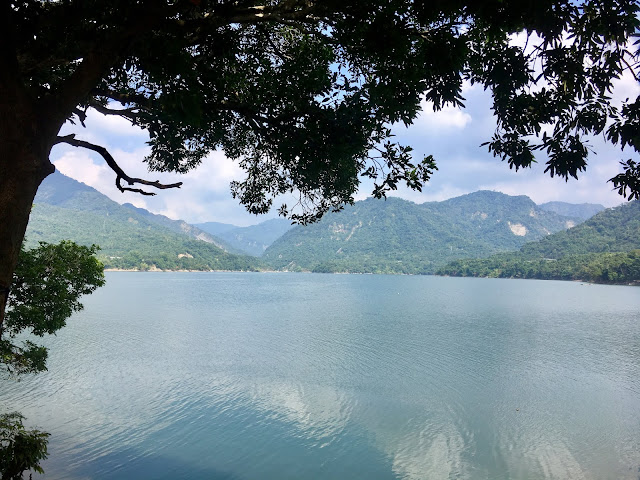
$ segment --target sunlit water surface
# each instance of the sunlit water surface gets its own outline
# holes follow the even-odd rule
[[[50,342],[49,372],[17,382],[1,382],[0,407],[4,410],[20,410],[32,424],[50,432],[50,459],[44,463],[47,479],[448,479],[638,479],[640,475],[640,288],[556,282],[397,276],[295,274],[191,273],[113,273],[107,273],[107,285],[85,300],[85,308]]]

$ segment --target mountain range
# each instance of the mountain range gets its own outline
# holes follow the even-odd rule
[[[266,250],[262,257],[265,263],[275,269],[306,270],[321,272],[399,273],[429,274],[453,259],[469,257],[482,257],[503,251],[514,251],[526,243],[574,226],[583,220],[577,217],[567,217],[539,207],[527,196],[512,196],[490,191],[480,191],[444,201],[419,204],[396,198],[388,198],[384,201],[370,199],[358,202],[340,212],[327,214],[318,223],[289,230]]]
[[[235,249],[244,253],[258,257],[262,255],[267,248],[276,240],[289,230],[294,227],[288,219],[277,218],[265,221],[259,224],[245,227],[238,227],[234,225],[215,222],[193,224],[200,229],[223,240],[228,245]]]
[[[170,219],[129,205],[120,205],[91,187],[56,172],[42,183],[35,198],[26,235],[27,246],[36,244],[40,241],[53,242],[68,239],[84,245],[97,244],[101,249],[99,256],[107,268],[138,269],[251,270],[259,268],[260,264],[257,259],[236,253],[221,240],[183,221]]]
[[[293,226],[285,219],[274,219],[247,228],[213,222],[191,225],[181,220],[174,220],[128,204],[120,205],[92,188],[56,172],[43,182],[36,197],[27,234],[27,246],[42,241],[54,242],[68,238],[82,244],[99,244],[101,249],[100,257],[108,268],[141,269],[243,270],[270,269],[327,272],[406,273],[432,273],[453,259],[485,257],[498,252],[515,251],[527,242],[543,238],[576,225],[592,210],[605,208],[597,205],[547,204],[538,206],[526,196],[510,196],[495,192],[481,191],[444,201],[418,204],[396,198],[359,201],[340,212],[327,214],[322,220],[309,226]],[[567,216],[556,213],[560,209],[573,215]]]
[[[555,201],[544,203],[539,205],[539,207],[545,210],[557,213],[557,214],[565,216],[579,218],[584,221],[605,209],[605,207],[599,204],[584,203],[582,204],[573,204],[565,202]]]

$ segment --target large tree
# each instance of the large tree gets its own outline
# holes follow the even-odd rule
[[[53,145],[63,142],[98,152],[113,170],[118,188],[150,194],[149,189],[179,187],[129,177],[104,148],[72,135],[58,135],[67,121],[84,125],[87,109],[121,117],[149,131],[151,152],[145,161],[151,171],[185,172],[197,166],[208,152],[218,148],[245,168],[248,177],[232,184],[232,193],[252,212],[265,212],[280,193],[299,195],[297,206],[280,206],[281,213],[304,223],[351,200],[362,176],[374,177],[376,197],[402,182],[418,190],[436,168],[431,156],[413,161],[410,148],[393,143],[389,126],[397,122],[411,124],[424,97],[437,109],[447,104],[462,105],[462,82],[480,83],[492,92],[498,128],[488,148],[515,168],[531,166],[535,150],[544,150],[549,175],[576,176],[585,169],[588,149],[583,138],[604,132],[613,142],[639,150],[640,101],[632,99],[618,109],[610,101],[611,84],[626,71],[638,74],[637,57],[630,40],[639,29],[637,0],[536,0],[413,1],[409,0],[49,0],[4,1],[0,10],[0,326],[3,320],[4,306],[35,193],[41,181],[55,170],[48,157]],[[640,191],[640,166],[630,159],[613,183],[624,196],[637,197]],[[528,36],[525,47],[513,41],[514,33]]]

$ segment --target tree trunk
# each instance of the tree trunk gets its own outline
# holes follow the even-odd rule
[[[0,336],[3,329],[7,297],[25,233],[32,205],[38,187],[44,178],[55,170],[49,159],[49,153],[52,145],[51,134],[41,127],[40,119],[35,114],[30,114],[27,106],[13,105],[12,108],[0,108]],[[6,103],[1,107],[7,107]]]
[[[15,37],[14,9],[8,2],[2,2],[0,9],[0,89],[0,338],[3,332],[6,305],[10,286],[29,218],[32,203],[39,185],[44,178],[55,170],[49,159],[49,153],[61,124],[53,119],[37,100],[29,95],[23,84],[17,60]]]

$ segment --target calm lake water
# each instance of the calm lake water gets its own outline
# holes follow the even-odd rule
[[[50,432],[50,459],[44,463],[47,479],[450,479],[640,479],[640,288],[545,281],[361,275],[204,273],[132,273],[108,272],[106,286],[84,300],[85,308],[50,342],[49,372],[17,382],[1,382],[0,409],[21,411],[31,424]]]

